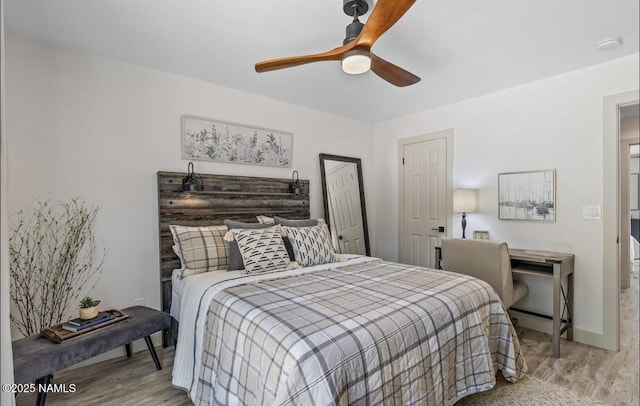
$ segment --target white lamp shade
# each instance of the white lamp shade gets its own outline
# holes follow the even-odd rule
[[[477,189],[456,189],[453,193],[453,211],[458,212],[469,213],[477,211]]]
[[[361,74],[366,72],[370,70],[371,64],[371,59],[368,55],[361,53],[358,51],[354,51],[345,55],[342,60],[342,68],[345,73],[350,74]]]

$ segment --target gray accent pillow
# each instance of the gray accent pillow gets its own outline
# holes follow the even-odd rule
[[[227,270],[231,271],[234,270],[240,270],[245,269],[243,259],[236,240],[229,242],[229,254],[228,261]],[[236,229],[262,229],[274,226],[271,224],[247,223],[226,219],[225,218],[224,223],[229,230]]]
[[[288,219],[282,218],[278,216],[274,216],[274,220],[275,224],[278,224],[289,227],[307,227],[314,226],[318,225],[318,219]]]

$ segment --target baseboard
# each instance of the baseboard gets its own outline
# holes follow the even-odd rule
[[[574,341],[601,348],[606,349],[604,345],[604,335],[596,332],[574,328]]]
[[[66,370],[73,369],[120,357],[126,357],[126,351],[124,346],[114,349],[73,365],[65,369]],[[133,342],[131,346],[132,354],[137,352],[144,351],[150,358],[150,355],[144,339],[140,339]],[[162,335],[160,331],[151,335],[151,340],[155,347],[162,347]]]
[[[546,319],[523,313],[513,310],[509,310],[510,315],[518,320],[517,324],[519,326],[542,332],[551,335],[553,330],[552,321]],[[574,341],[601,348],[604,348],[604,338],[602,334],[573,327],[573,337]],[[566,333],[560,336],[566,339]]]

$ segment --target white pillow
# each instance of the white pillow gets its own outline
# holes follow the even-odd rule
[[[236,229],[232,230],[235,241],[236,240],[244,265],[245,270],[247,274],[265,272],[273,270],[287,268],[290,262],[291,262],[280,233],[279,227],[273,227],[258,229]]]
[[[170,225],[170,227],[175,245],[174,250],[179,258],[182,266],[179,276],[181,278],[193,274],[221,270],[226,271],[228,262],[229,252],[229,244],[223,239],[228,229],[224,225],[204,227],[197,227],[174,225]]]
[[[298,264],[304,267],[334,262],[338,261],[336,254],[329,237],[321,224],[315,226],[303,227],[292,227],[282,226],[293,248],[295,259]]]
[[[275,218],[267,216],[261,215],[256,216],[258,223],[263,224],[275,224],[274,219]]]

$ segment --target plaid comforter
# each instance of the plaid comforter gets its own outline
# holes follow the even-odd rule
[[[381,261],[373,261],[335,269],[229,287],[216,294],[207,313],[199,379],[192,397],[196,404],[240,405],[451,405],[464,396],[492,388],[498,369],[509,381],[517,381],[526,368],[516,334],[498,297],[488,284],[464,275]]]

